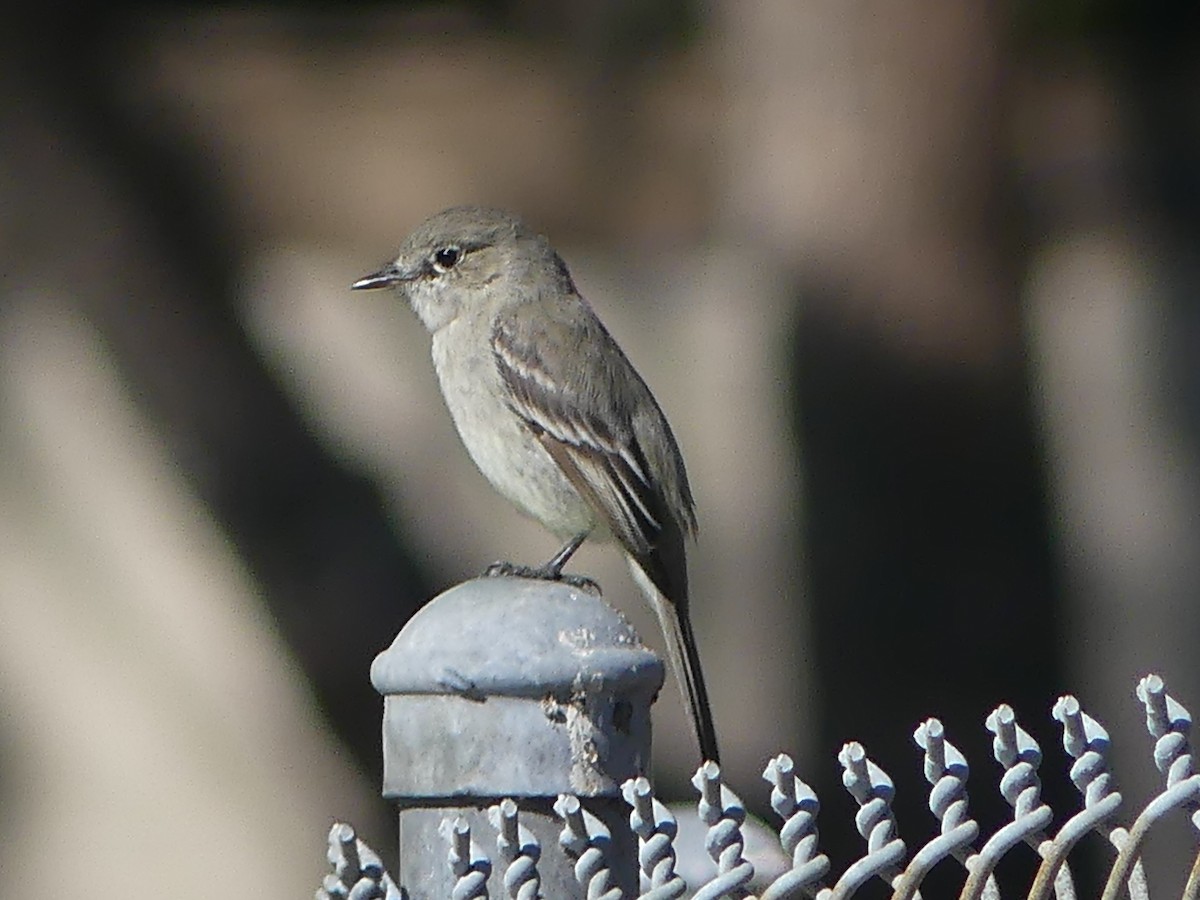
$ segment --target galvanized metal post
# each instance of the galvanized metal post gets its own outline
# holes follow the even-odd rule
[[[372,684],[385,698],[383,731],[384,795],[398,804],[400,824],[399,880],[412,900],[477,895],[486,878],[492,896],[536,896],[539,888],[528,880],[540,879],[540,895],[561,898],[589,896],[576,878],[570,856],[558,848],[564,824],[553,808],[559,794],[574,794],[608,829],[611,882],[629,896],[638,896],[638,848],[621,795],[621,783],[648,771],[651,745],[650,707],[663,683],[664,667],[621,616],[599,597],[560,583],[499,577],[464,582],[434,599],[411,620],[371,667]],[[494,863],[472,864],[489,856]]]

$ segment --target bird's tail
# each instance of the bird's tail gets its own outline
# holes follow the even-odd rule
[[[719,762],[718,743],[697,644],[688,613],[685,597],[679,606],[662,592],[636,558],[629,554],[629,565],[635,580],[648,599],[658,619],[665,638],[670,664],[680,685],[703,760]]]

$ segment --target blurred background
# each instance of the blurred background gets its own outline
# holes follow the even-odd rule
[[[988,832],[1005,820],[983,718],[1007,701],[1046,752],[1045,795],[1063,817],[1076,807],[1049,706],[1068,690],[1112,730],[1120,787],[1138,805],[1160,785],[1134,691],[1137,676],[1157,670],[1184,704],[1200,708],[1200,380],[1195,360],[1200,331],[1200,25],[1194,4],[1099,1],[969,4],[764,0],[489,0],[475,3],[17,4],[0,31],[0,822],[5,882],[126,897],[131,878],[161,880],[177,897],[208,896],[213,884],[270,885],[272,896],[309,896],[320,881],[327,825],[345,817],[390,861],[395,817],[378,797],[380,700],[368,684],[368,664],[422,602],[500,557],[539,563],[557,543],[495,496],[461,449],[437,391],[424,329],[393,297],[350,294],[348,283],[384,263],[416,222],[454,202],[508,206],[549,235],[668,413],[688,462],[702,528],[692,554],[694,610],[731,782],[757,813],[766,813],[763,764],[784,749],[823,799],[822,841],[838,872],[861,851],[835,755],[854,738],[897,780],[899,821],[910,844],[933,830],[912,729],[934,714],[974,765],[972,807]],[[655,773],[663,794],[686,799],[694,751],[673,683],[656,704]],[[593,545],[576,558],[656,648],[659,634],[613,548]],[[1192,839],[1183,816],[1150,842],[1150,873],[1178,896]],[[1033,870],[1032,853],[1000,874],[1019,880]]]

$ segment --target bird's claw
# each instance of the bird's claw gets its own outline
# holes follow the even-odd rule
[[[484,573],[484,577],[513,577],[560,582],[581,590],[598,595],[602,593],[600,587],[596,581],[586,576],[566,574],[547,566],[528,566],[505,561],[498,561],[488,566]]]
[[[586,576],[564,574],[560,574],[557,579],[577,589],[599,596],[602,594],[599,584],[593,579]]]

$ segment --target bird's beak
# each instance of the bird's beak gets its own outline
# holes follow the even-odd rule
[[[411,275],[400,268],[394,261],[376,272],[359,279],[351,285],[351,290],[364,290],[377,289],[392,286],[405,281],[411,280]]]

